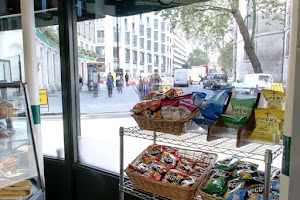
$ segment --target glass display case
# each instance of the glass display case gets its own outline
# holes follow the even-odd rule
[[[9,199],[23,200],[44,199],[44,189],[39,169],[33,133],[33,125],[30,108],[28,100],[26,85],[25,83],[0,83],[0,200]]]

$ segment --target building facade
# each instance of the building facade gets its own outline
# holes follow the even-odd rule
[[[97,61],[105,63],[106,69],[106,73],[116,71],[119,65],[120,69],[129,74],[132,78],[140,76],[148,76],[157,71],[160,75],[169,76],[173,74],[173,70],[175,66],[181,67],[187,59],[185,50],[186,42],[178,36],[175,36],[171,31],[170,26],[168,21],[153,13],[146,13],[146,14],[117,18],[108,16],[102,19],[98,19],[96,23],[96,44],[95,50],[98,57]]]
[[[288,62],[288,50],[290,38],[289,36],[290,28],[290,12],[287,12],[287,18],[283,14],[281,17],[282,20],[272,20],[272,15],[268,18],[264,18],[261,14],[257,14],[256,29],[254,41],[255,49],[257,55],[262,67],[263,72],[273,75],[274,82],[279,82],[286,83]],[[234,44],[235,46],[234,58],[236,69],[236,79],[240,78],[246,74],[254,73],[251,62],[250,62],[249,58],[244,50],[244,42],[242,36],[239,32],[237,26],[236,28],[237,32],[236,32]],[[246,20],[246,24],[249,29],[250,35],[252,31],[252,19],[251,14],[247,19],[248,14],[246,14],[251,12],[252,0],[246,1],[241,5],[243,14]]]

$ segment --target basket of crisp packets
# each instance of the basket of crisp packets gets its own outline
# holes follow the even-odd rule
[[[197,126],[191,119],[195,117],[199,117],[201,114],[199,110],[199,106],[194,104],[194,95],[192,94],[181,96],[182,90],[175,89],[171,89],[165,93],[150,93],[148,96],[144,97],[144,100],[138,103],[133,107],[132,112],[133,112],[132,116],[135,120],[141,129],[166,133],[177,135],[181,135],[183,133],[188,130],[192,130],[198,128]]]
[[[197,188],[205,183],[209,176],[210,171],[217,159],[217,155],[215,154],[199,151],[188,150],[160,145],[151,145],[140,154],[125,170],[131,181],[135,189],[139,189],[164,197],[175,200],[191,200],[196,196]]]
[[[198,192],[202,199],[203,200],[233,200],[237,199],[242,200],[260,200],[264,199],[264,172],[259,170],[257,164],[246,161],[242,161],[237,157],[232,157],[221,161],[218,161],[213,169],[211,170],[209,179],[203,186],[198,188]],[[275,200],[279,200],[280,178],[280,169],[276,168],[272,168],[271,178],[270,199]]]

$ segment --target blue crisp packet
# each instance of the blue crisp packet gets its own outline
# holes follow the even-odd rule
[[[233,87],[227,87],[229,88],[216,89],[213,91],[224,91],[228,94],[232,92],[233,91]]]
[[[221,104],[209,103],[205,106],[204,111],[210,113],[211,113],[218,116],[223,112],[223,107],[225,106]],[[213,118],[207,117],[211,119]],[[215,118],[218,119],[218,118],[219,117]]]
[[[212,103],[217,104],[224,105],[224,104],[226,101],[228,97],[228,93],[227,95],[226,91],[222,90],[216,90],[218,91],[214,91],[214,92],[210,98],[208,99],[207,104]]]
[[[194,94],[194,98],[193,103],[194,104],[200,107],[204,102],[204,100],[206,96],[206,94],[204,93],[192,93]]]
[[[218,115],[214,114],[212,111],[213,110],[208,110],[208,111],[201,109],[199,109],[201,113],[204,118],[209,119],[214,121],[218,119],[219,118]]]
[[[274,180],[273,182],[272,180],[271,186],[271,190],[274,191],[279,192],[280,190],[280,180]]]
[[[191,119],[198,125],[207,125],[208,126],[214,123],[214,120],[199,118],[195,118],[197,117]]]

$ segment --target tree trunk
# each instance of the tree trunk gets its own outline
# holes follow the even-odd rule
[[[238,8],[232,10],[232,13],[239,28],[240,32],[243,37],[243,38],[245,45],[244,47],[245,51],[247,54],[251,63],[255,73],[260,73],[264,72],[262,70],[260,61],[259,61],[255,52],[255,49],[251,40],[249,32],[246,26],[242,16]]]

